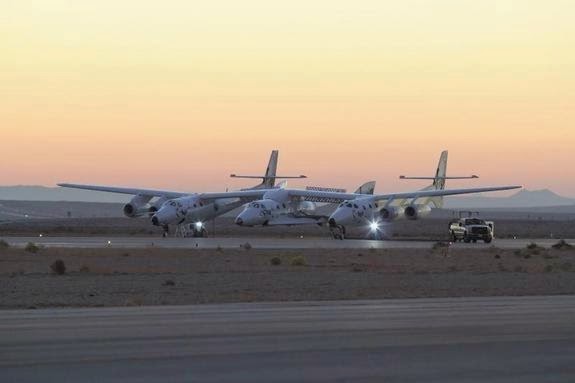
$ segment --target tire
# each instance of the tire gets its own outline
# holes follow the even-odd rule
[[[484,240],[485,243],[488,244],[492,242],[492,237],[486,237]]]
[[[471,239],[469,237],[465,236],[463,240],[464,240],[465,243],[470,243],[471,241]]]
[[[477,239],[473,239],[472,243],[473,241],[473,243],[477,243]]]
[[[451,232],[452,239],[452,243],[453,241],[454,243],[458,241],[458,239],[457,235],[453,232]]]

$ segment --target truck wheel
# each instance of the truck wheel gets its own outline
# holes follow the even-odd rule
[[[477,243],[477,239],[473,239],[473,243]]]
[[[454,243],[458,241],[458,238],[454,232],[451,233],[452,238],[452,242],[454,242]]]
[[[465,236],[464,238],[464,242],[466,243],[470,243],[471,241],[471,239],[469,237]]]
[[[484,240],[485,244],[486,242],[487,244],[492,242],[492,237],[486,237]]]

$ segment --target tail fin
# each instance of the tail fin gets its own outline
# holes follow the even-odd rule
[[[373,195],[375,190],[376,182],[377,181],[369,181],[371,182],[367,182],[362,185],[356,190],[355,194],[362,194]]]
[[[445,188],[447,169],[448,155],[448,151],[443,151],[441,154],[433,184],[433,188],[437,190],[444,190]]]
[[[262,187],[272,189],[275,185],[279,154],[279,150],[273,150],[271,154],[270,158],[265,174],[262,184]]]

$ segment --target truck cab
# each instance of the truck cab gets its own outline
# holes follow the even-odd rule
[[[450,222],[449,230],[453,242],[462,241],[466,243],[475,242],[482,240],[486,243],[491,243],[494,237],[494,223],[490,221],[485,221],[478,218],[461,218],[457,220]]]

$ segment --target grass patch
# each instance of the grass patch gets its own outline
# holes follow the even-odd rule
[[[25,251],[29,253],[37,253],[40,249],[40,247],[34,243],[30,242],[25,246],[24,251]]]
[[[300,255],[301,256],[297,256],[291,259],[291,262],[290,262],[292,266],[306,266],[307,263],[305,257]]]
[[[240,246],[245,250],[248,251],[252,249],[252,245],[248,242],[247,242]]]
[[[4,240],[0,240],[0,249],[8,249],[10,247],[9,243]]]

